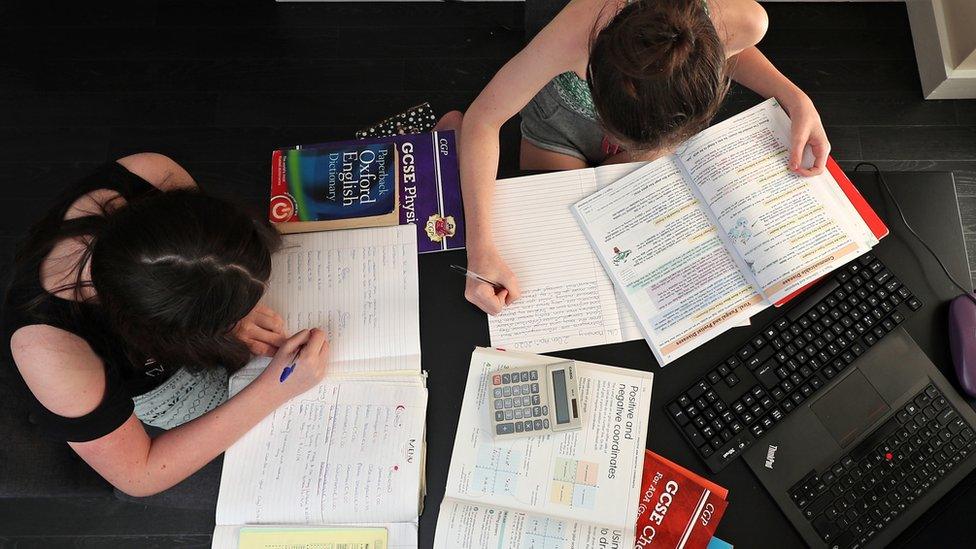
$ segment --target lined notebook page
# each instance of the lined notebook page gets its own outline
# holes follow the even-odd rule
[[[267,523],[330,524],[362,522],[412,522],[419,516],[427,394],[425,387],[359,381],[334,383],[326,381],[275,410],[230,447],[225,454],[216,513],[217,524],[258,524]]]
[[[285,235],[282,249],[273,257],[273,268],[267,296],[267,303],[284,317],[288,334],[306,328],[319,327],[327,331],[330,348],[331,370],[336,373],[363,372],[420,368],[419,307],[416,232],[411,225]]]
[[[496,316],[489,316],[489,329],[492,346],[536,352],[545,352],[641,339],[641,334],[623,300],[618,301],[611,282],[571,212],[571,205],[609,183],[640,167],[642,162],[560,172],[497,181],[494,209],[495,222],[494,235],[499,252],[519,279],[523,297]]]

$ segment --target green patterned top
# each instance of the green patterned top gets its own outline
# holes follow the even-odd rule
[[[556,91],[563,102],[575,112],[591,120],[597,120],[596,110],[588,83],[573,71],[567,71],[555,77],[552,82]],[[709,14],[707,0],[702,0],[702,4],[706,14]]]

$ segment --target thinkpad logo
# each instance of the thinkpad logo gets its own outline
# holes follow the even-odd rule
[[[769,469],[773,469],[775,458],[775,454],[778,447],[774,445],[770,445],[768,448],[765,463],[765,467]]]

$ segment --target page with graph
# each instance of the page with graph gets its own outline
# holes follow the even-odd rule
[[[636,520],[653,376],[648,372],[577,362],[582,429],[549,435],[496,441],[491,433],[487,406],[490,373],[510,367],[551,364],[562,359],[524,353],[478,348],[472,355],[445,494],[458,502],[508,509],[525,517],[536,516],[542,508],[554,527],[564,528],[574,521],[581,521],[618,531],[620,536],[632,536]],[[457,528],[465,528],[456,513],[463,513],[463,506],[450,510],[442,506],[436,537],[449,536],[453,527],[446,524],[441,532],[440,520],[455,521]],[[578,547],[569,542],[545,547]]]

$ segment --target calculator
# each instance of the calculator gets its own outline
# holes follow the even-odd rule
[[[576,368],[574,361],[565,361],[554,364],[504,369],[490,374],[489,385],[490,389],[489,410],[493,436],[498,439],[548,434],[582,428],[579,410]]]

